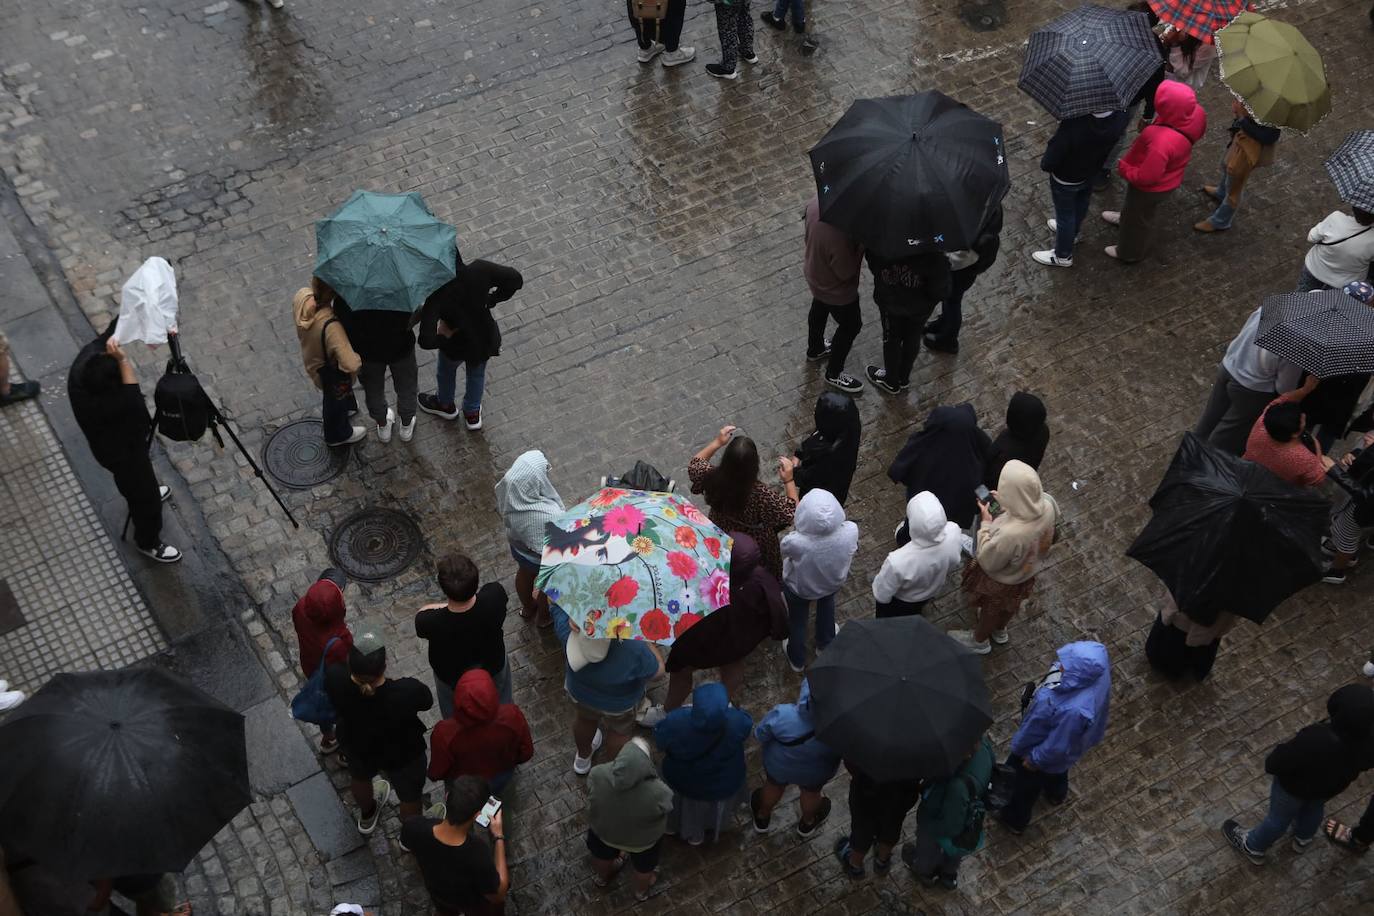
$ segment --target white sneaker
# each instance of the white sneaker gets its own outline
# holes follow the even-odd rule
[[[1374,661],[1367,661],[1362,667],[1361,670],[1365,677],[1374,678]]]
[[[274,9],[282,9],[284,6],[284,0],[268,0],[269,5]]]
[[[1121,220],[1121,211],[1102,211],[1101,218],[1106,222],[1113,225],[1119,225]]]
[[[947,635],[966,648],[978,655],[985,655],[991,653],[991,643],[986,641],[982,642],[975,640],[972,630],[949,630]]]
[[[659,42],[653,42],[648,49],[639,49],[637,56],[638,63],[647,64],[664,51],[664,45]]]
[[[1053,232],[1057,232],[1057,219],[1053,218],[1049,218],[1046,222],[1046,225],[1049,230]]]
[[[17,690],[0,692],[0,711],[6,711],[14,708],[21,704],[26,698],[26,693]]]
[[[344,440],[338,442],[326,443],[328,447],[337,447],[356,443],[365,439],[367,432],[366,426],[352,426],[350,436]]]
[[[691,46],[681,46],[675,51],[666,51],[662,54],[661,61],[663,67],[668,68],[676,67],[689,62],[695,58],[696,54],[695,48]]]
[[[402,422],[399,427],[400,440],[403,442],[408,442],[412,441],[417,417],[413,417],[409,423]]]
[[[1006,645],[1009,641],[1010,638],[1008,632],[1004,629],[994,631],[991,635],[991,641],[998,645]]]
[[[177,562],[182,558],[182,553],[176,548],[166,544],[158,544],[155,548],[145,549],[139,548],[140,552],[158,562],[169,564]]]
[[[1047,266],[1070,268],[1073,264],[1073,257],[1065,258],[1061,258],[1056,255],[1053,249],[1034,251],[1032,255],[1033,260],[1040,264]]]
[[[636,719],[637,724],[643,727],[652,729],[666,717],[666,712],[661,704],[649,705]]]
[[[801,673],[805,670],[804,667],[799,667],[792,663],[789,653],[788,653],[789,639],[783,639],[782,647],[785,659],[790,669],[795,673]]]
[[[591,751],[588,757],[583,758],[575,750],[575,756],[573,764],[573,770],[576,775],[585,776],[590,770],[592,766],[592,758],[603,743],[603,736],[599,727],[592,740],[592,744]]]
[[[159,485],[159,491],[160,501],[165,502],[171,497],[171,488],[165,485]]]
[[[383,443],[391,443],[393,428],[395,424],[396,416],[392,409],[388,407],[385,424],[377,424],[377,429],[378,439]]]
[[[8,691],[9,687],[8,681],[4,679],[0,678],[0,693]]]

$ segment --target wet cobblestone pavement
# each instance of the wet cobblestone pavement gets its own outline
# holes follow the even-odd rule
[[[1271,745],[1320,715],[1325,695],[1354,676],[1373,642],[1374,571],[1358,569],[1344,587],[1315,586],[1280,608],[1264,627],[1240,626],[1207,684],[1176,688],[1148,672],[1141,646],[1163,590],[1122,552],[1147,518],[1146,499],[1202,405],[1224,345],[1264,294],[1293,287],[1310,226],[1339,204],[1320,163],[1347,131],[1374,123],[1368,6],[1339,0],[1278,3],[1326,58],[1335,110],[1307,137],[1285,135],[1275,165],[1254,178],[1233,231],[1200,238],[1189,227],[1206,212],[1191,188],[1211,177],[1223,147],[1229,95],[1214,75],[1201,96],[1212,119],[1151,261],[1126,268],[1100,254],[1110,229],[1091,221],[1074,269],[1048,273],[1028,258],[1048,240],[1049,197],[1037,161],[1053,122],[1015,86],[1024,35],[1073,3],[895,5],[817,0],[809,15],[822,49],[804,58],[793,35],[758,31],[759,64],[728,84],[704,74],[717,46],[709,4],[692,3],[684,35],[699,60],[676,70],[638,66],[618,4],[289,0],[283,13],[252,2],[58,0],[0,11],[0,167],[55,251],[86,314],[103,326],[123,278],[149,254],[178,265],[186,355],[256,453],[272,430],[319,409],[301,367],[288,303],[314,262],[313,223],[356,188],[422,192],[437,214],[457,226],[464,254],[517,265],[527,286],[498,310],[506,348],[490,366],[482,432],[422,416],[413,443],[366,441],[338,479],[285,496],[304,524],[294,533],[238,455],[202,444],[169,449],[219,542],[262,611],[244,624],[285,697],[295,689],[290,606],[327,560],[327,537],[348,514],[371,504],[399,509],[418,521],[427,541],[416,564],[392,582],[348,588],[350,614],[382,614],[393,628],[392,672],[429,676],[409,618],[431,596],[433,560],[449,548],[470,551],[488,577],[513,578],[491,488],[525,448],[543,448],[569,501],[640,456],[683,481],[688,457],[727,421],[754,437],[766,455],[786,454],[809,429],[821,371],[802,359],[807,292],[800,273],[802,205],[813,188],[804,153],[854,98],[936,87],[1004,123],[1013,180],[999,262],[969,293],[959,356],[922,353],[908,395],[859,399],[866,432],[849,511],[862,542],[839,614],[869,615],[868,585],[888,547],[902,493],[882,473],[895,448],[934,405],[969,400],[994,432],[1010,392],[1028,387],[1048,403],[1053,437],[1042,473],[1066,512],[1070,531],[1006,647],[985,660],[999,715],[992,734],[1002,748],[1015,725],[1016,696],[1065,640],[1099,638],[1115,660],[1112,724],[1105,743],[1075,768],[1069,804],[1040,815],[1022,838],[994,828],[952,894],[920,889],[901,871],[856,882],[840,875],[829,849],[846,827],[843,778],[829,788],[838,810],[815,838],[737,830],[712,847],[669,845],[656,898],[637,906],[624,882],[608,893],[593,887],[582,841],[584,783],[570,772],[571,744],[557,641],[512,617],[507,630],[517,698],[535,731],[535,759],[522,770],[509,804],[514,913],[1353,913],[1374,911],[1371,866],[1321,842],[1300,858],[1283,847],[1262,870],[1234,855],[1216,828],[1226,816],[1253,822],[1268,794],[1261,759]],[[324,862],[280,796],[258,801],[188,871],[183,884],[200,914],[322,914],[338,886],[381,900],[384,915],[427,912],[413,863],[399,851],[394,810],[359,854]],[[799,685],[771,643],[752,658],[745,708],[757,718]],[[878,322],[865,284],[865,325],[849,371],[879,356]],[[927,613],[940,625],[962,624],[967,615],[953,583]],[[1367,775],[1330,807],[1351,816],[1374,788]],[[1119,204],[1120,181],[1097,202]]]

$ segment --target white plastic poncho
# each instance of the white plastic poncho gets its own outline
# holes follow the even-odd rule
[[[168,331],[176,333],[178,304],[174,270],[165,259],[156,256],[147,259],[122,287],[120,311],[116,331],[113,337],[119,344],[142,340],[151,345],[167,343]]]

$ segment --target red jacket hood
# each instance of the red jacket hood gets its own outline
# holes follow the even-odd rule
[[[1195,91],[1185,83],[1166,78],[1159,86],[1155,95],[1156,125],[1170,127],[1184,134],[1193,144],[1204,135],[1206,124],[1205,110],[1198,104]]]
[[[500,705],[499,695],[491,675],[483,669],[478,668],[467,671],[461,676],[454,689],[454,709],[453,718],[465,729],[491,722],[496,718]]]

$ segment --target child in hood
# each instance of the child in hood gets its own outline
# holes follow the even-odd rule
[[[794,518],[795,529],[780,541],[783,560],[783,594],[787,605],[789,637],[784,641],[784,651],[792,671],[801,672],[806,664],[806,629],[812,601],[816,607],[815,633],[817,650],[822,651],[835,635],[834,603],[837,592],[848,576],[853,557],[858,550],[858,529],[854,522],[846,520],[842,505],[827,489],[813,489],[799,501]]]
[[[655,881],[661,843],[673,805],[673,791],[659,776],[653,764],[648,743],[643,737],[634,737],[623,747],[612,761],[593,767],[588,776],[588,826],[586,844],[592,856],[598,887],[608,887],[616,871],[628,860],[632,868],[636,900],[646,900]]]
[[[1195,91],[1183,82],[1164,80],[1155,93],[1156,118],[1152,124],[1144,128],[1117,165],[1118,174],[1129,183],[1122,211],[1102,211],[1102,219],[1121,228],[1118,243],[1104,249],[1109,256],[1130,264],[1142,260],[1148,253],[1159,207],[1181,183],[1194,146],[1206,130],[1206,113],[1197,100]]]
[[[318,579],[296,603],[292,611],[292,619],[298,642],[298,653],[303,677],[308,680],[321,665],[345,663],[354,639],[345,621],[346,612],[343,589],[347,584],[343,573],[333,567],[323,570]],[[333,753],[338,747],[333,724],[321,726],[320,751],[326,754]]]
[[[793,477],[801,497],[814,489],[827,489],[842,506],[846,501],[857,464],[862,424],[857,407],[850,396],[836,392],[826,392],[819,397],[815,409],[815,431],[802,441],[795,453],[800,463],[794,467]]]
[[[825,785],[835,776],[840,760],[840,756],[817,738],[811,710],[809,683],[804,679],[797,703],[778,704],[766,715],[755,729],[755,735],[761,746],[765,780],[763,786],[754,790],[750,797],[755,832],[766,833],[770,830],[771,814],[789,785],[797,785],[800,791],[801,817],[797,826],[797,834],[804,838],[812,836],[828,816],[832,808],[831,800],[822,794]]]
[[[489,782],[492,794],[499,795],[512,777],[516,766],[533,758],[532,739],[528,724],[520,709],[514,703],[501,703],[494,680],[484,668],[473,668],[463,673],[454,689],[452,716],[439,722],[431,733],[429,779],[448,781],[463,775],[479,776]]]
[[[961,561],[960,530],[957,524],[948,520],[939,499],[926,490],[912,497],[907,504],[906,514],[910,541],[888,555],[873,582],[872,589],[876,605],[876,616],[880,618],[921,614],[926,602],[940,590],[950,573],[958,567]]]

